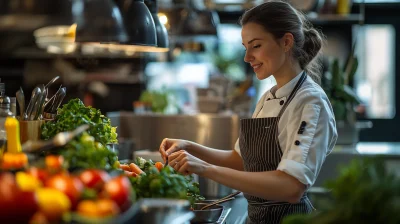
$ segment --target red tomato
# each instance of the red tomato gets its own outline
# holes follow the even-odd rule
[[[19,189],[14,177],[11,173],[0,173],[0,223],[27,223],[37,210],[38,206],[34,192],[24,192]]]
[[[107,172],[103,171],[104,170],[89,169],[88,170],[84,170],[79,176],[79,178],[85,186],[89,188],[93,188],[99,190],[101,190],[105,182],[107,182],[110,178],[110,177]]]
[[[63,174],[57,174],[46,181],[45,186],[48,187],[56,189],[62,192],[66,195],[67,195],[70,200],[73,209],[77,204],[79,199],[84,188],[83,184],[82,183],[78,178],[70,176]]]
[[[27,173],[33,176],[38,179],[43,183],[45,183],[45,182],[49,176],[49,174],[47,170],[38,168],[36,167],[30,167],[27,171]]]
[[[117,204],[121,209],[123,212],[130,204],[130,199],[132,188],[128,178],[125,176],[117,176],[119,177],[115,177],[109,181],[104,185],[104,187],[102,195],[103,197],[108,198],[116,202]]]

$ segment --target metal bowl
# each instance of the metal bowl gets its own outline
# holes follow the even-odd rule
[[[208,204],[206,203],[194,203],[194,205],[192,206],[194,210],[193,211],[195,215],[195,216],[191,221],[191,223],[213,223],[218,221],[222,214],[224,209],[224,207],[220,205],[215,205],[209,208],[204,210],[199,210],[204,206]]]

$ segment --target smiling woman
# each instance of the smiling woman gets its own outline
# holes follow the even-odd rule
[[[244,61],[249,63],[260,80],[273,76],[278,84],[264,93],[257,105],[252,118],[241,120],[239,138],[233,150],[229,151],[210,148],[190,141],[175,139],[164,139],[160,146],[160,152],[164,160],[169,160],[169,165],[182,174],[194,173],[243,192],[248,202],[248,223],[280,223],[287,215],[299,213],[311,213],[314,209],[307,195],[307,191],[314,183],[326,157],[334,147],[337,139],[336,124],[332,108],[328,98],[322,88],[308,76],[319,77],[319,69],[320,65],[316,59],[322,45],[322,39],[320,33],[309,25],[302,14],[284,1],[268,1],[245,12],[241,19],[242,31],[242,43],[246,49]]]
[[[259,79],[264,79],[273,74],[277,78],[280,69],[294,66],[298,70],[306,70],[309,75],[314,78],[315,81],[319,81],[321,65],[319,61],[318,55],[322,46],[323,39],[320,33],[309,23],[301,12],[295,11],[291,14],[286,14],[284,9],[270,9],[266,5],[250,10],[244,14],[241,19],[243,44],[247,52],[244,60],[252,65]],[[258,72],[263,62],[257,62],[258,57],[265,58],[268,68],[264,68],[264,73],[260,77]],[[271,5],[276,4],[280,4],[279,1],[275,2],[271,1]],[[292,60],[285,60],[289,57]],[[262,11],[265,15],[260,14]]]

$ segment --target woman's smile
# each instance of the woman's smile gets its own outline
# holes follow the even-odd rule
[[[261,67],[263,64],[261,63],[257,63],[259,64],[251,64],[252,67],[254,71],[255,72],[259,71]]]

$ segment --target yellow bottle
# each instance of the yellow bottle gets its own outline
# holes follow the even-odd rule
[[[7,152],[14,153],[20,153],[22,150],[21,146],[20,137],[19,123],[17,119],[12,117],[7,117],[5,123],[5,127],[7,135]]]
[[[350,13],[351,7],[351,0],[337,0],[337,13],[341,15],[348,15]]]

